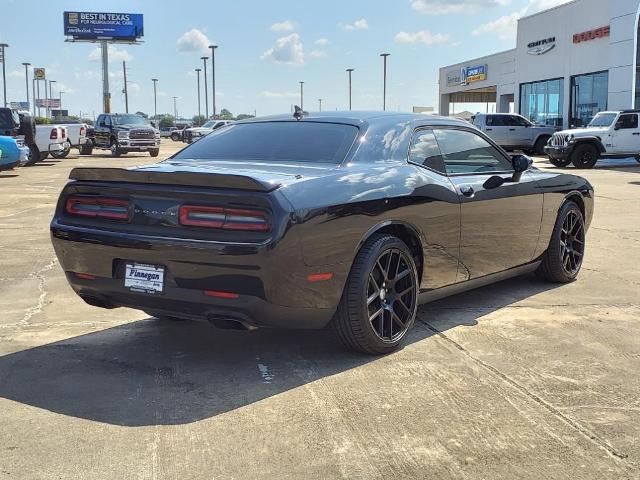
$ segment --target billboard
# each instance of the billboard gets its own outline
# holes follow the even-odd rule
[[[478,65],[480,66],[468,67],[466,69],[466,76],[465,80],[466,84],[487,80],[487,65]]]
[[[22,101],[11,101],[9,105],[11,109],[16,110],[26,110],[26,111],[30,110],[30,102]]]
[[[60,99],[36,99],[36,107],[41,108],[60,108]]]
[[[75,12],[65,11],[63,14],[64,20],[64,35],[80,40],[94,40],[101,39],[133,41],[143,36],[143,14],[115,13]]]

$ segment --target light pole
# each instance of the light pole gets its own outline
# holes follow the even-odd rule
[[[29,81],[28,72],[28,68],[31,64],[27,62],[23,62],[22,64],[25,68],[25,79],[26,93],[27,97],[26,98],[28,104],[30,99],[29,92],[29,84],[28,79]]]
[[[47,117],[50,118],[52,117],[51,109],[51,102],[53,99],[52,88],[52,84],[54,83],[58,83],[54,80],[49,80],[49,96],[47,102]],[[45,91],[46,89],[46,80],[45,82]]]
[[[6,69],[5,48],[9,46],[8,44],[4,43],[0,43],[0,60],[2,63],[3,88],[3,93],[4,107],[7,107],[7,98],[6,77]]]
[[[198,122],[200,122],[201,112],[201,105],[200,84],[200,74],[201,70],[200,68],[196,68],[195,70],[197,74],[197,92],[198,112]]]
[[[205,86],[204,90],[205,96],[205,113],[207,120],[209,119],[208,106],[208,98],[207,77],[207,63],[208,57],[204,56],[200,58],[203,60],[204,66],[203,70],[204,74],[204,82]]]
[[[126,61],[123,60],[122,64],[123,68],[123,78],[124,86],[123,91],[125,99],[125,113],[129,113],[128,106],[128,91],[127,76],[126,65]]]
[[[383,111],[386,110],[386,96],[387,64],[387,57],[391,55],[388,53],[383,53],[379,56],[383,57],[383,61],[384,65],[383,70]]]
[[[300,81],[299,83],[300,85],[300,107],[303,111],[304,110],[303,93],[303,89],[304,81]]]
[[[156,119],[157,115],[157,85],[158,79],[156,78],[152,78],[153,85],[154,91],[154,119]]]
[[[66,92],[62,91],[59,91],[59,94],[60,110],[62,110],[62,95]]]
[[[348,86],[349,106],[349,110],[352,110],[352,73],[355,69],[351,68],[345,69],[348,73]]]
[[[213,117],[215,120],[217,114],[216,107],[216,96],[215,73],[215,50],[219,47],[216,45],[208,45],[211,50],[211,55],[212,77],[212,84],[213,90],[212,94],[213,110]]]
[[[319,98],[318,100],[319,104],[319,112],[322,112],[322,103],[323,99]]]
[[[174,124],[176,123],[177,119],[177,110],[176,101],[177,97],[175,96],[171,97],[173,98],[174,114]]]

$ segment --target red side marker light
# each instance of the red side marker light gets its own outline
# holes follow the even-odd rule
[[[310,282],[317,282],[331,280],[333,277],[333,273],[329,272],[324,273],[312,274],[311,274],[307,276],[307,280]]]
[[[222,298],[233,299],[239,298],[239,294],[235,293],[219,291],[204,290],[204,294],[207,296],[218,298]]]

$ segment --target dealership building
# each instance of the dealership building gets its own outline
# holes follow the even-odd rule
[[[456,103],[495,103],[496,112],[516,111],[536,123],[566,127],[585,125],[598,111],[619,109],[640,108],[640,79],[636,76],[639,64],[638,27],[640,0],[575,0],[566,4],[522,18],[518,22],[516,48],[441,68],[439,77],[440,113],[446,115],[454,113]]]

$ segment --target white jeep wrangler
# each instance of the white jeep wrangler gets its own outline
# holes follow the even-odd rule
[[[609,111],[599,112],[585,128],[565,130],[553,134],[544,149],[552,164],[558,167],[564,167],[571,163],[577,168],[592,168],[600,158],[624,158],[633,157],[640,163],[640,127],[639,122],[640,110],[626,110],[622,111]]]

